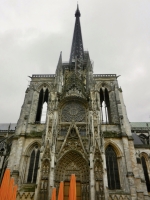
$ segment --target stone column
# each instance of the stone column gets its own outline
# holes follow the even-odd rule
[[[49,176],[49,188],[48,193],[49,191],[48,195],[48,199],[52,198],[51,197],[52,188],[54,187],[54,183],[55,173],[54,175],[55,171],[54,168],[55,170],[55,156],[54,152],[52,152],[51,159],[50,173]]]
[[[141,188],[143,196],[143,200],[144,198],[146,200],[148,196],[147,187],[146,188],[146,183],[143,171],[143,167],[142,166],[140,157],[137,156],[136,161],[137,159],[137,166],[139,170],[140,180],[141,184]]]
[[[94,156],[92,152],[90,154],[90,200],[95,200],[95,186],[94,171],[94,165],[93,164]]]
[[[108,186],[107,172],[106,164],[106,160],[105,153],[102,154],[103,166],[103,178],[104,190],[105,200],[109,199]]]
[[[12,169],[11,170],[12,177],[16,178],[15,179],[15,181],[18,185],[19,171],[21,171],[20,166],[21,166],[21,162],[20,162],[21,160],[23,148],[24,147],[25,137],[23,136],[21,136],[17,139],[19,140],[14,140],[12,146],[12,148],[9,158],[10,159],[8,163],[8,168]]]
[[[40,179],[41,181],[41,176],[42,164],[41,159],[40,159],[39,158],[39,163],[40,161],[37,175],[37,181],[36,179],[37,188],[36,186],[35,191],[34,200],[40,200],[40,190],[41,184]],[[41,155],[40,157],[41,158]]]
[[[133,200],[137,200],[136,189],[135,185],[134,176],[132,168],[131,159],[129,150],[128,139],[127,137],[122,137],[123,146],[125,159],[126,163],[127,171],[127,177],[129,182],[129,186],[131,194],[131,199]]]

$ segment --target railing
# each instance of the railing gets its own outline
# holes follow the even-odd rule
[[[131,125],[131,130],[143,130],[148,131],[150,130],[146,127],[132,127]]]
[[[93,74],[94,77],[116,77],[116,74]]]
[[[42,77],[47,78],[51,77],[55,77],[55,74],[33,74],[32,77],[33,78],[39,77],[37,78]]]

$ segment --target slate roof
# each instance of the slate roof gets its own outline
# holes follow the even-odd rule
[[[139,128],[146,128],[148,123],[148,127],[150,127],[150,122],[130,122],[131,126],[132,129],[132,127]]]
[[[9,130],[9,131],[13,131],[14,132],[17,124],[15,123],[0,123],[0,132],[5,132]]]
[[[132,133],[132,136],[134,140],[134,144],[137,145],[142,145],[143,144],[139,137],[139,136],[134,133]]]

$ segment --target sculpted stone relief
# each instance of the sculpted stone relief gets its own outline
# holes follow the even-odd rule
[[[95,184],[95,190],[96,200],[100,200],[104,199],[104,192],[103,177],[103,171],[102,160],[100,150],[98,148],[98,144],[95,145],[97,145],[95,150],[94,163],[94,168]]]
[[[79,133],[77,133],[77,130],[73,127],[69,130],[67,131],[69,131],[66,136],[65,142],[63,142],[63,143],[58,154],[58,158],[60,159],[64,154],[71,150],[75,150],[79,152],[83,155],[83,157],[87,156],[87,154],[85,148],[81,139]]]
[[[40,187],[39,200],[43,200],[48,198],[48,185],[49,177],[50,169],[50,165],[49,160],[45,159],[47,160],[44,160],[42,164],[41,175]]]
[[[116,194],[118,195],[113,194],[109,196],[109,200],[130,200],[130,196],[128,195],[122,195]]]
[[[68,181],[70,180],[70,176],[71,174],[75,174],[78,182],[79,181],[89,184],[89,168],[87,160],[84,159],[82,155],[79,152],[72,150],[68,152],[57,162],[56,169],[56,174],[55,172],[56,178],[56,182],[64,181]]]
[[[48,184],[49,169],[50,168],[49,163],[49,161],[47,160],[45,160],[42,165],[42,171],[41,186],[41,190],[47,190]]]
[[[65,136],[65,138],[64,142],[63,142],[58,154],[56,167],[55,172],[55,183],[56,187],[58,186],[60,181],[69,181],[70,179],[71,174],[75,174],[76,176],[77,181],[81,183],[81,187],[82,199],[88,200],[89,198],[89,163],[87,158],[86,157],[87,155],[83,144],[81,140],[80,129],[82,132],[86,131],[86,127],[87,126],[83,125],[79,127],[79,129],[75,125],[70,125],[70,126],[66,128],[66,126],[62,126],[62,133],[64,132],[65,133],[60,135],[64,136],[63,135]]]

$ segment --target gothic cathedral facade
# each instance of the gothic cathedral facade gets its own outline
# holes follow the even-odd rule
[[[12,144],[7,166],[11,170],[11,174],[18,185],[18,191],[17,200],[46,200],[50,199],[52,188],[56,186],[57,192],[60,181],[64,181],[64,200],[68,200],[68,189],[71,174],[75,174],[77,181],[77,200],[146,200],[150,199],[149,195],[150,189],[148,160],[149,148],[145,148],[145,153],[140,152],[140,145],[135,149],[136,134],[133,135],[124,104],[121,87],[119,88],[116,74],[93,74],[93,68],[88,51],[84,51],[80,23],[80,12],[78,6],[75,15],[75,25],[69,62],[64,64],[62,61],[62,54],[61,52],[55,74],[46,74],[32,75],[30,84],[26,91],[24,100],[19,119],[17,123],[14,135],[12,140]]]

